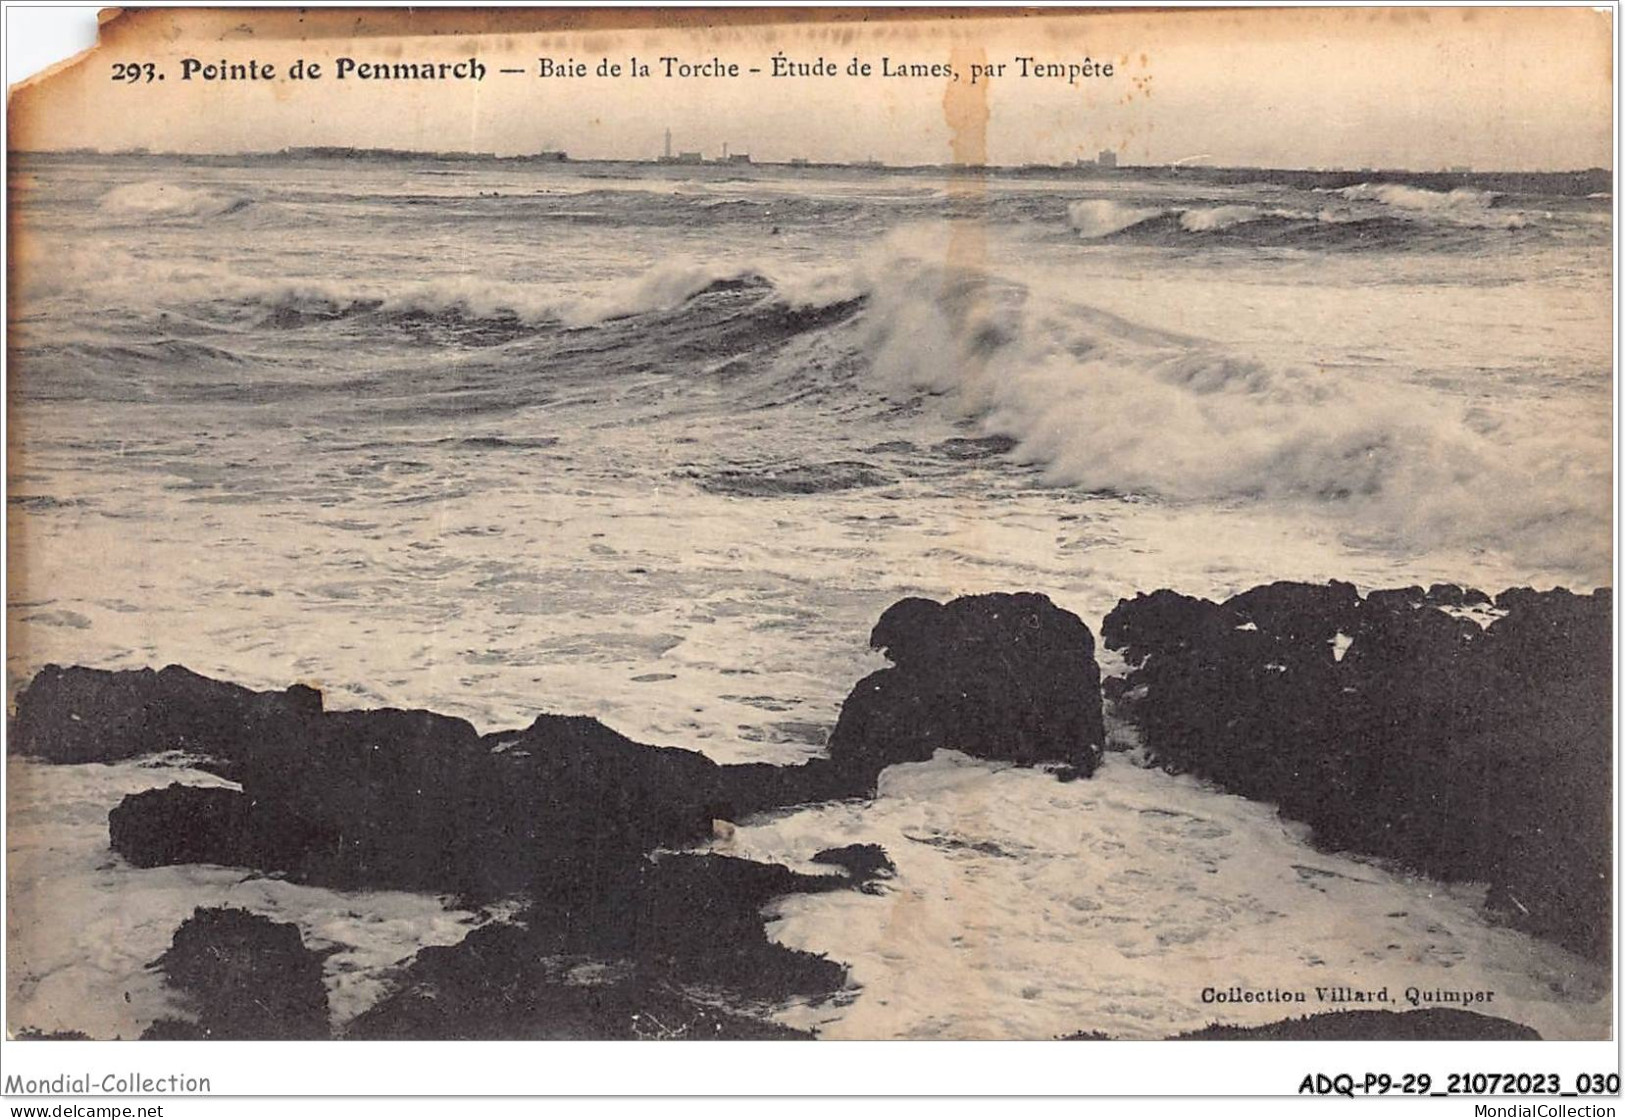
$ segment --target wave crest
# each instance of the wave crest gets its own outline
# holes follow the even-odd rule
[[[153,219],[196,219],[223,216],[239,212],[253,205],[253,198],[155,181],[143,181],[114,187],[101,197],[99,206],[103,213],[118,217]]]
[[[1449,192],[1437,192],[1396,184],[1361,184],[1329,192],[1344,202],[1311,210],[1235,203],[1184,204],[1161,207],[1134,206],[1109,199],[1082,200],[1068,204],[1067,221],[1082,239],[1173,245],[1215,244],[1237,242],[1255,245],[1328,249],[1386,248],[1423,250],[1455,247],[1468,229],[1522,230],[1532,224],[1529,212],[1496,208],[1498,194],[1462,188]]]
[[[1434,213],[1484,210],[1490,208],[1498,196],[1495,192],[1462,187],[1446,192],[1441,192],[1395,183],[1363,183],[1340,189],[1336,193],[1351,201],[1374,201],[1393,208]]]
[[[1085,239],[1106,237],[1162,215],[1165,211],[1155,208],[1133,207],[1111,200],[1095,199],[1073,202],[1068,207],[1068,215],[1071,227]]]
[[[1357,381],[1306,371],[1276,369],[1214,345],[1142,327],[1081,304],[1046,297],[1014,280],[941,263],[931,252],[902,248],[879,269],[870,302],[868,347],[875,373],[890,392],[931,392],[990,432],[1016,438],[1016,458],[1041,465],[1052,482],[1099,491],[1152,494],[1178,501],[1310,502],[1349,517],[1361,533],[1429,545],[1508,545],[1572,559],[1607,548],[1607,511],[1594,496],[1608,494],[1607,458],[1575,431],[1557,437],[1550,426],[1494,420],[1472,412],[1467,403],[1403,381]]]
[[[1376,203],[1410,217],[1478,227],[1518,229],[1529,225],[1529,215],[1520,211],[1496,209],[1501,196],[1494,191],[1460,187],[1444,192],[1395,183],[1361,183],[1334,192],[1349,201]]]
[[[706,292],[729,288],[758,287],[791,310],[822,306],[855,296],[857,291],[831,274],[773,278],[751,262],[706,262],[678,259],[588,293],[561,292],[556,285],[534,285],[467,276],[385,285],[310,282],[292,283],[221,276],[206,284],[201,279],[170,289],[202,302],[225,300],[247,305],[253,316],[286,327],[369,314],[496,322],[534,328],[550,327],[576,329],[675,309]]]

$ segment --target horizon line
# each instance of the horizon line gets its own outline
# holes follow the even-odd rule
[[[1181,162],[1100,164],[1096,159],[1081,157],[1066,162],[978,163],[957,162],[891,163],[879,159],[839,160],[798,157],[756,160],[741,152],[742,161],[723,156],[692,161],[654,157],[570,156],[564,149],[502,155],[496,152],[336,145],[300,145],[269,149],[248,149],[236,151],[154,151],[143,148],[104,149],[95,147],[7,149],[7,156],[90,156],[140,158],[201,159],[257,158],[319,154],[332,159],[372,154],[443,161],[524,162],[577,165],[618,164],[658,167],[774,167],[912,171],[925,170],[964,171],[1065,171],[1086,170],[1115,172],[1142,170],[1186,172],[1260,171],[1311,174],[1506,175],[1537,175],[1614,174],[1609,167],[1513,168],[1457,165],[1427,169],[1395,166],[1342,167]]]

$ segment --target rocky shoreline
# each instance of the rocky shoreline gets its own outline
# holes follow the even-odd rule
[[[1383,857],[1438,879],[1488,882],[1490,904],[1510,924],[1606,963],[1612,946],[1611,595],[1513,589],[1494,597],[1448,585],[1358,594],[1351,584],[1327,585],[1272,583],[1218,603],[1162,591],[1122,602],[1104,621],[1104,641],[1132,666],[1111,688],[1120,713],[1140,729],[1149,758],[1171,771],[1195,773],[1229,791],[1277,805],[1283,816],[1311,824],[1317,845]]]
[[[1448,586],[1367,594],[1336,584],[1269,584],[1217,605],[1165,591],[1124,601],[1104,620],[1103,641],[1127,660],[1128,674],[1102,682],[1090,627],[1040,594],[902,600],[883,613],[870,640],[893,664],[857,682],[842,708],[825,756],[797,766],[719,765],[697,751],[637,744],[591,718],[543,715],[526,728],[481,734],[465,721],[422,710],[327,711],[314,688],[256,692],[175,667],[127,672],[46,666],[16,698],[11,752],[53,763],[108,762],[179,749],[240,789],[172,785],[127,796],[108,816],[111,848],[137,867],[200,863],[242,866],[317,886],[438,891],[473,905],[520,898],[521,910],[448,946],[423,948],[397,975],[390,993],[344,1028],[355,1038],[810,1038],[769,1018],[786,999],[829,999],[850,985],[843,964],[769,940],[763,910],[793,893],[884,889],[892,863],[877,844],[829,848],[813,858],[828,874],[689,850],[752,813],[874,795],[881,770],[946,750],[1049,770],[1063,781],[1092,776],[1106,749],[1105,708],[1138,734],[1150,762],[1196,774],[1311,825],[1317,845],[1390,858],[1436,878],[1486,881],[1506,921],[1595,957],[1606,955],[1610,932],[1611,596],[1513,590],[1494,598]],[[303,945],[296,928],[236,909],[198,909],[155,965],[193,1016],[154,1022],[146,1037],[249,1038],[329,1037],[319,954]],[[1411,1012],[1379,1020],[1326,1019],[1299,1037],[1504,1037],[1522,1032]]]

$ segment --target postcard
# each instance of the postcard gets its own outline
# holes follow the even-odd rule
[[[213,1040],[1154,1041],[1193,1055],[1214,1039],[1529,1043],[1609,1042],[1615,1035],[1612,15],[1587,8],[1187,9],[137,9],[106,12],[97,48],[11,89],[8,111],[6,1029],[11,1040]],[[1441,1066],[1421,1053],[1392,1093],[1606,1093],[1557,1059]],[[1304,1092],[1300,1068],[1255,1091]],[[45,1074],[7,1091],[63,1093]]]

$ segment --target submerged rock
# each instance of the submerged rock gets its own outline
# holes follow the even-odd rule
[[[624,959],[683,983],[720,987],[746,999],[775,1000],[834,992],[845,983],[845,967],[823,957],[786,948],[767,939],[762,910],[773,899],[794,893],[817,893],[846,889],[859,884],[848,877],[800,874],[782,866],[722,856],[667,853],[635,863],[591,893],[575,892],[569,882],[555,879],[536,895],[526,922],[537,941],[553,954],[589,955],[601,959]]]
[[[895,878],[896,869],[883,847],[877,844],[867,843],[849,845],[819,851],[811,857],[811,862],[840,867],[844,869],[858,887],[867,893],[877,894],[882,892],[876,881]]]
[[[844,461],[821,464],[784,466],[776,469],[719,469],[696,479],[698,485],[708,492],[737,497],[774,497],[789,494],[808,495],[890,485],[894,480],[866,463]]]
[[[1174,1036],[1174,1040],[1348,1041],[1539,1041],[1542,1037],[1531,1028],[1509,1020],[1454,1008],[1426,1008],[1397,1012],[1386,1010],[1352,1010],[1321,1013],[1258,1026],[1213,1025]]]
[[[1483,594],[1443,585],[1373,592],[1361,599],[1352,586],[1276,583],[1215,603],[1162,591],[1120,602],[1102,626],[1105,644],[1122,652],[1132,669],[1113,691],[1120,712],[1139,726],[1149,757],[1169,770],[1193,772],[1247,797],[1275,802],[1283,814],[1312,824],[1317,844],[1393,858],[1432,876],[1490,883],[1489,899],[1513,924],[1604,960],[1611,944],[1611,593],[1605,589],[1588,596],[1521,589],[1501,593],[1495,606],[1505,614],[1485,628],[1431,604],[1480,604]]]
[[[811,1037],[771,1022],[770,1008],[791,999],[828,997],[846,985],[846,971],[838,962],[771,942],[765,934],[763,908],[771,899],[792,893],[846,889],[866,881],[865,876],[804,876],[781,866],[711,855],[665,855],[639,863],[600,889],[577,894],[569,881],[554,882],[515,922],[483,927],[455,946],[427,948],[417,954],[390,995],[351,1024],[347,1035],[359,1038],[573,1038],[577,1039],[678,1038],[758,1039]]]
[[[540,957],[528,929],[503,923],[476,930],[456,946],[426,948],[418,953],[393,992],[349,1024],[345,1032],[347,1038],[381,1040],[563,1040],[806,1039],[812,1037],[762,1018],[736,1013],[646,973],[588,958]]]
[[[227,1039],[250,1040],[322,1039],[329,1037],[327,992],[322,979],[322,955],[306,948],[297,927],[234,908],[198,908],[175,932],[171,947],[154,963],[196,1016],[195,1021],[160,1019],[142,1036],[147,1039]]]
[[[1513,1021],[1460,1009],[1431,1007],[1398,1012],[1386,1010],[1347,1010],[1318,1013],[1254,1026],[1215,1024],[1169,1037],[1168,1041],[1210,1040],[1309,1041],[1538,1041],[1542,1037],[1533,1029]],[[1095,1031],[1081,1031],[1061,1037],[1061,1041],[1112,1041],[1111,1036]]]

